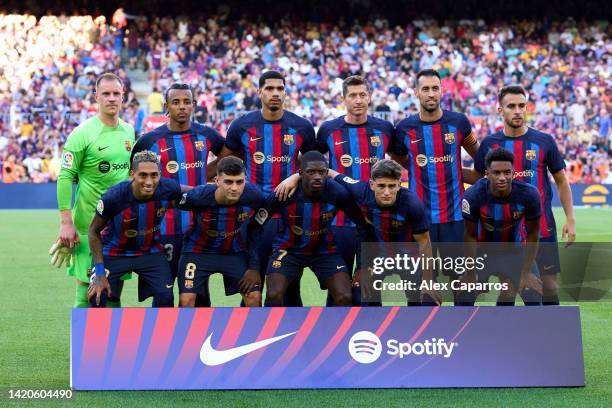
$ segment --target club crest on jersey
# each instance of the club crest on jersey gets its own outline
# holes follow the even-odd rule
[[[370,142],[372,146],[376,147],[380,146],[381,142],[381,140],[379,136],[371,136],[370,138]]]
[[[536,150],[530,149],[528,150],[526,150],[525,156],[527,160],[528,160],[532,161],[536,159]]]
[[[238,215],[238,221],[243,222],[247,220],[249,215],[249,213],[247,212],[243,212]]]
[[[444,139],[447,144],[451,144],[455,142],[456,139],[455,134],[454,132],[444,133]]]
[[[333,213],[329,212],[324,212],[321,217],[323,221],[330,221],[333,217]]]
[[[126,151],[129,152],[131,152],[132,148],[131,142],[128,140],[127,139],[124,143]]]
[[[514,211],[512,215],[513,219],[518,219],[522,217],[524,213],[523,211]]]
[[[157,215],[158,218],[162,217],[164,214],[166,210],[164,207],[160,207],[157,211],[156,215]]]
[[[403,224],[403,222],[398,220],[392,220],[392,226],[396,228],[398,228],[402,226]]]
[[[292,134],[285,134],[284,137],[283,142],[284,140],[284,144],[289,146],[293,144],[294,142],[294,135]]]
[[[195,146],[196,150],[201,151],[205,150],[204,149],[204,143],[205,142],[197,140],[199,141],[195,141]]]

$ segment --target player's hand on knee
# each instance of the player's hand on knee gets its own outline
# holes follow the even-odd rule
[[[92,275],[89,286],[88,291],[88,300],[90,301],[94,296],[96,300],[95,304],[99,306],[101,300],[102,294],[105,290],[107,293],[107,297],[111,297],[112,293],[108,279],[104,276],[100,276]]]
[[[49,254],[51,257],[50,261],[52,265],[58,268],[62,267],[63,264],[67,267],[71,266],[74,260],[74,254],[73,249],[64,245],[61,240],[58,239],[49,249]]]
[[[244,274],[242,278],[239,283],[240,290],[243,295],[247,295],[255,288],[261,286],[261,280],[260,275],[258,270],[252,269],[248,269]]]
[[[541,295],[542,293],[542,281],[537,276],[530,272],[521,275],[520,281],[519,292],[521,292],[524,290],[530,289],[535,291]]]
[[[360,288],[362,295],[365,299],[371,299],[373,295],[372,290],[372,284],[371,267],[366,269],[360,269],[356,271],[353,277],[352,282],[352,286],[355,288]]]
[[[436,304],[437,306],[441,306],[442,302],[442,297],[438,290],[433,289],[423,288],[421,291],[420,295],[421,301],[427,296],[433,300]]]

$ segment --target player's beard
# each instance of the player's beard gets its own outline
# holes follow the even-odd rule
[[[433,108],[428,108],[426,104],[422,104],[423,109],[427,112],[431,114],[431,113],[435,113],[439,108],[440,107],[440,103],[438,101]]]
[[[268,108],[271,112],[276,112],[280,110],[281,108],[282,110],[282,106],[278,105],[269,105]]]
[[[524,120],[521,120],[519,124],[517,125],[515,125],[512,120],[506,120],[505,122],[507,126],[513,129],[518,129],[522,128],[525,122]]]

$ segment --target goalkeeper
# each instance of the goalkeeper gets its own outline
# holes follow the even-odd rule
[[[68,275],[75,277],[77,281],[74,307],[88,307],[88,272],[92,265],[92,259],[88,241],[88,229],[95,212],[96,205],[102,194],[110,187],[129,178],[130,156],[135,139],[133,127],[119,118],[124,93],[122,79],[111,73],[104,73],[96,79],[95,98],[98,105],[98,114],[82,123],[68,136],[64,149],[60,173],[57,183],[57,198],[60,217],[60,226],[58,239],[50,249],[51,261],[58,268],[65,264],[68,268]],[[77,183],[74,207],[72,207],[72,185],[75,178]],[[109,302],[109,306],[118,306]]]

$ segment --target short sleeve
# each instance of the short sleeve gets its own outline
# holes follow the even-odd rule
[[[214,192],[217,186],[211,185],[204,185],[196,187],[185,193],[182,193],[181,198],[179,202],[178,208],[185,210],[210,206],[214,206],[216,203],[214,196]]]
[[[364,199],[366,189],[369,188],[368,182],[365,182],[353,179],[347,176],[339,174],[333,179],[348,191],[354,199],[360,202]]]
[[[562,170],[566,167],[565,163],[553,138],[549,135],[548,145],[546,155],[546,163],[549,171],[553,174],[557,173],[558,171]]]
[[[328,152],[329,152],[329,147],[327,144],[327,139],[329,131],[329,127],[327,123],[323,123],[319,128],[316,135],[316,140],[317,150],[324,154]]]
[[[409,221],[411,225],[413,233],[418,234],[423,233],[430,230],[430,222],[428,213],[425,208],[423,204],[416,194],[409,192],[408,208],[407,211]]]
[[[244,147],[241,141],[242,135],[242,129],[239,118],[231,123],[227,133],[227,136],[225,140],[225,144],[227,148],[235,152],[243,151]]]
[[[461,118],[459,122],[459,131],[461,132],[462,138],[462,145],[466,139],[472,132],[472,127],[470,122],[467,116],[463,114],[461,114]]]
[[[305,153],[312,150],[316,150],[318,147],[315,141],[315,134],[314,129],[311,123],[304,119],[304,123],[300,126],[299,131],[302,137],[302,143],[300,149],[300,153]]]
[[[114,197],[116,193],[114,189],[103,194],[99,200],[96,206],[96,214],[105,219],[110,219],[114,217],[117,213],[115,202],[115,197]]]
[[[405,156],[409,153],[403,139],[406,132],[405,125],[405,120],[400,121],[397,126],[396,129],[395,127],[393,145],[390,144],[388,151],[396,155],[401,156]]]
[[[485,157],[488,151],[488,144],[485,139],[479,148],[474,159],[474,168],[479,172],[484,174],[485,170],[486,170],[485,161]]]
[[[526,190],[524,195],[525,199],[525,220],[533,220],[541,217],[541,201],[539,191],[535,187],[530,185],[526,185]]]
[[[215,156],[219,155],[225,143],[225,141],[219,132],[215,129],[211,127],[207,127],[207,132],[206,137],[211,143],[211,151]],[[233,150],[235,149],[230,149]]]
[[[480,204],[478,198],[478,194],[477,185],[474,185],[466,190],[463,197],[461,208],[463,219],[471,221],[477,223],[479,219],[480,208]]]

